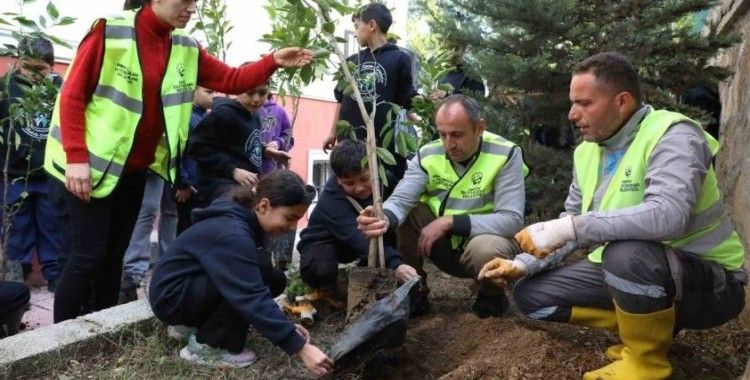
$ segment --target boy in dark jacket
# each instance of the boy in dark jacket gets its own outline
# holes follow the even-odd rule
[[[330,160],[334,177],[329,179],[319,196],[318,202],[310,217],[308,226],[301,232],[298,247],[300,254],[300,274],[302,279],[314,288],[330,289],[335,283],[339,263],[348,263],[359,259],[359,265],[366,265],[369,249],[369,241],[357,228],[356,219],[361,209],[372,204],[372,190],[368,168],[360,165],[366,154],[365,144],[359,141],[344,140],[331,151]],[[403,263],[401,257],[395,249],[395,236],[390,235],[385,238],[385,258],[387,267],[394,270],[397,280],[404,282],[418,274],[413,268]]]
[[[0,168],[7,166],[8,181],[6,185],[8,190],[7,205],[11,214],[11,226],[8,238],[7,254],[10,259],[22,262],[26,274],[30,273],[32,253],[35,250],[50,291],[54,291],[60,271],[58,256],[66,237],[61,235],[56,225],[57,213],[50,203],[46,172],[42,170],[46,142],[56,90],[55,86],[46,86],[48,90],[54,89],[47,97],[50,101],[48,109],[25,119],[29,122],[14,120],[13,130],[9,119],[11,104],[17,102],[25,96],[24,87],[39,85],[45,86],[45,78],[51,74],[54,61],[54,52],[52,43],[45,38],[24,38],[19,44],[20,57],[15,69],[11,74],[7,89],[5,81],[0,82],[0,131],[4,141],[0,146]]]
[[[389,146],[384,146],[380,132],[386,125],[387,115],[392,106],[386,103],[394,103],[406,109],[411,108],[411,99],[417,95],[412,74],[412,57],[394,44],[387,42],[387,33],[392,23],[391,13],[385,5],[380,3],[371,3],[362,7],[359,13],[353,16],[357,40],[364,49],[348,58],[347,61],[356,63],[357,67],[353,73],[356,80],[367,111],[371,113],[373,100],[380,103],[377,107],[374,124],[378,146],[387,148],[396,159],[397,166],[385,166],[389,174],[389,185],[384,192],[384,198],[390,194],[398,181],[402,178],[406,167],[406,159],[397,153],[393,140]],[[335,121],[342,120],[349,122],[356,132],[358,140],[365,140],[366,134],[365,123],[353,95],[345,95],[337,89],[334,94],[339,104]],[[346,135],[338,137],[335,122],[324,144],[323,150],[331,149],[338,140],[347,139]],[[393,116],[394,121],[398,118]]]
[[[234,99],[220,97],[214,98],[212,110],[196,127],[189,139],[188,153],[197,163],[198,180],[195,187],[197,191],[196,198],[197,205],[205,207],[217,198],[227,193],[237,186],[254,187],[257,182],[263,158],[290,159],[289,153],[273,148],[264,146],[261,139],[261,128],[257,111],[265,103],[268,92],[268,85],[264,84],[239,95]]]
[[[289,170],[279,170],[262,179],[255,189],[240,187],[233,194],[232,198],[218,198],[209,208],[194,211],[195,224],[178,237],[174,243],[156,264],[149,290],[149,299],[154,314],[163,322],[173,325],[183,325],[182,330],[189,333],[188,344],[179,352],[182,358],[195,363],[224,366],[243,367],[252,364],[256,354],[245,348],[249,325],[290,355],[298,354],[308,369],[321,376],[331,369],[333,363],[321,350],[310,344],[309,333],[301,326],[293,324],[283,313],[273,299],[284,290],[283,283],[276,287],[277,280],[270,278],[257,248],[266,234],[280,235],[295,227],[300,217],[304,215],[315,194],[314,188],[304,183],[299,176]]]
[[[195,204],[194,196],[197,192],[197,162],[187,154],[182,156],[180,179],[176,186],[174,198],[177,204],[178,221],[176,234],[178,235],[186,229],[192,224],[190,217]],[[189,136],[193,134],[196,127],[207,114],[207,110],[212,107],[214,95],[214,91],[199,86],[195,91],[189,127]]]

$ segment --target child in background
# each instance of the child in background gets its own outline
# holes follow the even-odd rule
[[[285,110],[273,100],[272,94],[268,93],[265,102],[257,111],[261,127],[261,142],[265,147],[285,152],[289,152],[293,146],[292,126]],[[271,258],[275,266],[284,271],[292,259],[296,230],[292,230],[282,236],[270,238],[264,243],[264,249]],[[283,159],[264,157],[259,175],[263,176],[275,170],[289,167],[289,159]]]
[[[264,157],[283,160],[289,158],[287,153],[271,146],[264,146],[261,140],[261,129],[258,111],[265,102],[268,91],[268,84],[264,83],[238,95],[235,99],[220,97],[214,97],[212,111],[200,121],[189,137],[188,154],[197,162],[196,205],[206,207],[214,200],[224,195],[229,195],[234,188],[239,186],[251,188],[256,185]]]
[[[309,333],[301,326],[293,324],[280,310],[273,297],[281,293],[285,287],[268,285],[278,280],[264,273],[257,247],[263,240],[265,234],[280,235],[295,227],[315,196],[315,189],[305,184],[296,173],[286,170],[278,170],[262,179],[255,188],[238,187],[231,198],[219,198],[208,208],[194,211],[195,224],[181,234],[156,265],[149,290],[152,309],[159,319],[171,325],[182,325],[195,328],[188,338],[188,345],[180,351],[180,356],[189,361],[202,364],[244,367],[254,363],[256,353],[244,348],[249,324],[289,355],[298,354],[308,369],[318,375],[326,374],[334,364],[320,349],[309,343]]]

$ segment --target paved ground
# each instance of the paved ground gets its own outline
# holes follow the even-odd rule
[[[22,331],[28,331],[52,324],[53,322],[53,312],[54,294],[48,291],[46,284],[37,270],[30,277],[27,283],[31,290],[31,297],[29,309],[23,316],[22,321],[24,323]],[[139,288],[139,298],[144,298],[143,288]]]

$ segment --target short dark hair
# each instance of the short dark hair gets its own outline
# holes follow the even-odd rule
[[[642,94],[640,84],[636,67],[622,54],[618,52],[604,52],[589,57],[576,65],[573,71],[574,75],[590,73],[601,83],[619,93],[625,91],[630,93],[639,105],[642,100]]]
[[[314,187],[305,183],[300,176],[292,171],[283,169],[272,172],[263,178],[256,184],[255,188],[241,187],[236,190],[233,194],[233,200],[249,208],[254,208],[261,199],[266,198],[270,201],[271,206],[295,206],[303,204],[309,206],[315,198],[316,192]]]
[[[145,4],[150,2],[152,0],[125,0],[123,7],[125,11],[129,10],[133,10],[141,8]]]
[[[477,101],[473,98],[469,96],[461,94],[453,94],[443,99],[438,105],[436,110],[436,114],[442,108],[449,105],[456,104],[460,104],[463,108],[469,117],[471,121],[475,124],[479,122],[482,118],[482,111],[481,107]]]
[[[335,176],[340,178],[358,174],[363,171],[362,162],[363,158],[367,156],[367,150],[364,142],[352,140],[343,140],[334,147],[330,155],[330,164]]]
[[[378,3],[370,3],[362,6],[358,12],[353,15],[352,19],[353,21],[358,19],[364,22],[369,22],[374,20],[382,33],[387,33],[393,21],[390,10],[382,3],[376,2]]]
[[[18,47],[19,53],[19,58],[29,58],[38,59],[50,65],[54,65],[54,48],[51,41],[43,37],[23,37],[19,43]]]

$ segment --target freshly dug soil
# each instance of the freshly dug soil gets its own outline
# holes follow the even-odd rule
[[[604,354],[608,346],[619,342],[617,335],[606,331],[560,323],[550,323],[527,320],[514,308],[508,317],[480,319],[469,310],[476,295],[470,280],[460,280],[441,273],[434,267],[427,265],[432,309],[426,316],[409,320],[406,344],[400,349],[381,352],[362,359],[361,363],[333,376],[372,379],[382,378],[401,379],[580,379],[584,372],[606,365],[609,361]],[[742,375],[750,353],[750,334],[734,321],[718,328],[702,331],[683,331],[675,338],[669,357],[674,367],[676,379],[734,379]]]
[[[396,282],[391,270],[383,268],[379,268],[360,267],[354,266],[349,270],[347,300],[347,313],[346,320],[349,322],[356,320],[372,303],[391,294],[396,288]]]
[[[471,280],[460,280],[443,274],[427,264],[432,309],[427,315],[409,320],[405,344],[398,348],[363,354],[347,363],[337,363],[337,371],[327,378],[347,379],[580,379],[584,372],[609,363],[603,352],[608,346],[619,342],[617,336],[609,332],[566,324],[529,321],[514,310],[507,317],[480,319],[470,311],[475,295]],[[163,324],[156,323],[155,330],[115,342],[109,348],[101,348],[98,355],[83,353],[70,361],[67,368],[41,376],[46,379],[73,378],[191,378],[253,379],[312,378],[298,359],[290,359],[257,333],[252,333],[247,344],[259,354],[257,362],[243,370],[223,370],[187,364],[176,355],[184,344],[167,338]],[[682,331],[676,338],[670,350],[669,358],[674,367],[676,379],[736,379],[743,374],[750,352],[750,333],[734,321],[718,328],[702,331]],[[327,351],[339,340],[344,330],[345,310],[336,310],[320,305],[315,323],[310,329],[313,343]]]

